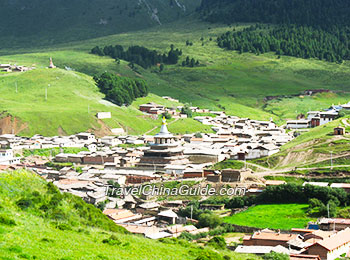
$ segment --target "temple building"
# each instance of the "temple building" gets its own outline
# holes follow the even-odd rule
[[[154,136],[154,143],[150,143],[150,149],[145,151],[143,156],[138,164],[139,167],[150,167],[156,169],[164,169],[165,166],[173,164],[179,165],[188,164],[189,162],[183,152],[185,150],[181,146],[176,137],[168,131],[166,121],[164,117],[163,119],[162,125],[159,133]]]

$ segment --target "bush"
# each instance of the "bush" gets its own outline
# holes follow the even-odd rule
[[[210,246],[214,247],[216,249],[226,249],[226,243],[225,239],[221,236],[216,236],[214,237],[208,241],[207,245]]]
[[[310,198],[308,203],[310,208],[314,208],[319,207],[323,205],[324,205],[320,200],[313,198],[311,200]]]
[[[212,251],[206,250],[205,250],[194,260],[221,260],[224,258],[222,257],[217,253]]]
[[[199,228],[200,227],[204,227],[215,228],[222,223],[222,219],[218,216],[214,214],[210,213],[205,213],[201,215],[200,214],[198,221]]]
[[[102,240],[102,243],[112,245],[110,246],[119,245],[122,243],[115,235],[111,235],[109,238],[105,239]]]
[[[9,226],[15,226],[16,224],[16,222],[12,219],[6,215],[2,214],[0,214],[0,224],[6,225]]]
[[[71,226],[65,223],[60,223],[62,224],[58,224],[57,227],[59,229],[63,231],[68,231],[72,230]]]
[[[274,252],[270,252],[272,253],[265,254],[263,257],[264,260],[289,260],[289,256],[288,255]]]
[[[27,198],[22,198],[16,202],[16,205],[23,210],[28,208],[32,206],[33,204],[32,200]]]

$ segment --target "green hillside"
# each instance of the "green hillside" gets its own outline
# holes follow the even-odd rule
[[[27,47],[48,45],[75,40],[94,38],[105,35],[143,29],[154,26],[160,26],[166,23],[176,20],[193,12],[200,4],[201,0],[173,0],[169,1],[155,0],[120,0],[116,1],[100,0],[91,1],[77,0],[73,1],[57,0],[48,0],[44,1],[36,0],[31,1],[19,0],[16,1],[4,0],[0,12],[2,19],[0,30],[1,47],[10,46],[14,47],[23,46]]]
[[[337,166],[332,171],[337,171],[348,170],[350,165],[350,158],[349,147],[350,141],[349,130],[350,130],[349,126],[344,124],[344,119],[339,119],[322,126],[311,129],[307,132],[302,134],[282,147],[280,152],[269,157],[255,160],[254,162],[266,167],[273,169],[295,169],[295,167],[302,168],[324,168],[324,173],[332,173],[331,167],[331,151],[332,153],[332,160],[333,166]],[[333,128],[338,126],[342,126],[346,127],[347,134],[343,136],[335,136]]]
[[[138,99],[134,104],[128,107],[119,107],[110,103],[103,99],[103,95],[99,92],[91,77],[81,73],[59,69],[51,69],[39,68],[34,70],[22,73],[0,74],[0,111],[5,111],[0,114],[0,128],[10,133],[13,131],[22,135],[28,135],[41,134],[43,135],[72,134],[88,130],[94,131],[97,135],[106,135],[110,134],[109,128],[117,128],[122,127],[130,134],[142,134],[160,125],[160,120],[155,120],[145,116],[138,109],[138,105],[152,101],[167,106],[177,106],[179,103],[168,101],[152,94],[147,97]],[[194,131],[212,131],[209,127],[200,124],[192,119],[189,119],[189,124],[181,129],[179,129],[179,133],[192,132],[191,127],[196,124]],[[97,112],[112,112],[112,119],[104,120],[97,120],[96,115]],[[5,125],[5,121],[1,122],[1,118],[5,118],[9,116],[12,116],[12,125]],[[47,88],[47,101],[45,98]]]
[[[222,260],[225,255],[233,259],[261,259],[252,255],[237,255],[228,250],[215,250],[209,247],[203,248],[185,241],[167,240],[164,243],[147,239],[137,235],[126,234],[124,229],[117,226],[92,205],[88,205],[79,198],[67,193],[62,194],[52,185],[47,184],[44,180],[28,172],[10,172],[0,174],[0,259],[41,259],[45,260],[58,259],[92,259],[167,259],[213,259]],[[211,258],[202,258],[209,255]]]
[[[127,76],[140,77],[146,80],[150,86],[151,92],[160,95],[169,95],[180,100],[181,102],[217,110],[225,109],[228,113],[240,116],[266,120],[272,117],[280,123],[285,119],[294,118],[297,114],[306,112],[310,109],[322,109],[335,103],[348,101],[350,97],[348,91],[350,79],[350,62],[339,64],[310,59],[307,60],[284,56],[279,57],[271,53],[257,56],[253,54],[239,54],[233,51],[226,51],[218,47],[215,38],[231,28],[225,25],[205,23],[192,18],[187,18],[180,21],[157,28],[153,28],[141,31],[120,34],[63,45],[56,45],[49,48],[29,49],[8,49],[1,51],[0,62],[13,62],[30,65],[34,63],[39,67],[47,66],[49,56],[53,57],[55,64],[62,68],[67,66],[77,71],[91,75],[99,74],[105,70]],[[116,63],[113,59],[90,54],[88,53],[95,45],[102,46],[117,44],[128,46],[135,43],[162,52],[169,50],[169,46],[173,44],[184,52],[179,63],[188,56],[200,60],[201,66],[193,68],[183,67],[179,65],[167,65],[163,72],[159,73],[158,67],[147,70],[137,67],[137,72],[130,69],[127,62]],[[291,98],[300,94],[309,89],[321,89],[329,89],[335,91],[331,99],[326,97],[316,97],[306,98],[307,102],[299,101],[290,109]],[[276,96],[274,100],[268,101],[264,100],[268,96]],[[234,27],[238,30],[245,28],[244,24]],[[193,46],[186,46],[186,40],[193,42]]]

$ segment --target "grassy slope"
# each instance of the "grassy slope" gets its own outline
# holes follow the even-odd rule
[[[250,54],[239,55],[235,52],[226,51],[217,47],[215,40],[218,35],[229,30],[228,26],[200,22],[192,18],[188,18],[181,21],[167,25],[142,31],[126,33],[73,43],[34,50],[29,49],[35,53],[20,55],[9,55],[0,57],[3,61],[16,61],[20,63],[36,63],[42,65],[47,65],[47,60],[51,55],[59,66],[67,65],[78,71],[90,74],[100,73],[105,70],[114,71],[124,75],[136,76],[124,63],[117,65],[112,59],[93,56],[88,54],[89,50],[96,45],[120,44],[124,45],[139,44],[164,52],[169,49],[170,43],[182,49],[184,54],[183,59],[188,55],[200,60],[203,66],[195,68],[183,68],[179,66],[166,66],[165,71],[161,73],[153,73],[139,69],[141,76],[149,82],[153,93],[173,96],[185,102],[213,109],[219,109],[219,105],[226,108],[227,112],[241,116],[261,119],[278,118],[293,118],[297,113],[306,112],[308,108],[328,106],[332,104],[345,101],[349,98],[349,94],[334,95],[331,99],[326,97],[320,102],[296,108],[294,104],[291,109],[286,111],[288,100],[284,99],[279,102],[273,102],[265,108],[264,96],[293,95],[298,94],[307,89],[313,89],[324,88],[336,90],[345,90],[349,87],[350,71],[349,64],[338,65],[314,60],[305,60],[289,57],[283,57],[279,60],[275,55],[269,54],[257,56]],[[4,53],[28,52],[28,48],[20,50],[8,50]],[[186,39],[191,41],[195,44],[189,47],[185,45]],[[204,40],[204,47],[200,40],[202,36]],[[240,24],[236,29],[243,28]]]
[[[309,205],[303,204],[273,204],[269,205],[260,205],[252,207],[245,211],[234,215],[229,217],[225,217],[224,221],[229,223],[260,228],[268,228],[288,230],[292,228],[305,228],[307,224],[311,219],[306,216],[306,210]]]
[[[38,259],[155,259],[194,259],[211,248],[203,249],[185,242],[181,245],[177,243],[173,244],[163,243],[146,239],[142,237],[118,232],[113,233],[106,228],[89,226],[91,220],[83,210],[87,210],[87,204],[83,203],[80,210],[76,210],[76,199],[70,195],[65,196],[57,207],[54,207],[50,215],[45,215],[38,209],[42,200],[37,200],[30,208],[23,210],[16,206],[15,202],[24,197],[30,197],[34,191],[40,192],[41,198],[47,195],[46,182],[30,173],[24,172],[14,172],[10,173],[2,173],[0,177],[0,222],[0,259],[33,259],[34,255]],[[245,255],[237,255],[228,251],[217,251],[222,255],[228,255],[233,259],[259,259],[258,257]],[[103,239],[109,238],[113,234],[123,243],[115,246],[102,243]],[[72,230],[62,230],[56,227],[57,223],[66,223],[69,217],[68,226],[72,227]],[[98,214],[94,216],[115,226],[115,224],[102,215],[99,210],[94,209]],[[4,218],[14,220],[17,225],[13,226],[4,224]],[[68,216],[59,221],[59,214],[64,214]]]
[[[112,112],[112,119],[105,120],[106,124],[113,128],[122,127],[132,134],[141,134],[160,124],[159,120],[154,120],[144,116],[138,109],[138,105],[147,102],[153,101],[168,106],[176,106],[178,103],[165,100],[155,95],[151,95],[145,98],[140,98],[130,107],[120,107],[103,103],[103,96],[98,90],[91,77],[81,73],[59,69],[50,70],[43,68],[38,69],[23,73],[18,73],[2,74],[0,77],[0,111],[6,111],[12,115],[18,117],[22,123],[27,123],[28,127],[20,134],[31,135],[39,133],[45,135],[56,135],[59,129],[61,134],[72,134],[89,129],[98,130],[101,126],[101,122],[98,122],[95,116],[96,112],[108,111]],[[191,131],[191,124],[186,125],[188,126],[180,130],[184,132]],[[45,89],[48,88],[48,98],[46,102],[45,98]],[[205,127],[201,125],[198,128],[204,131]],[[18,91],[16,94],[15,87],[17,81]],[[87,112],[89,107],[90,113]],[[191,122],[195,122],[191,118]],[[194,130],[197,131],[198,127]]]
[[[209,24],[190,18],[171,24],[145,30],[115,35],[62,45],[55,45],[45,48],[2,49],[0,59],[2,63],[10,62],[19,64],[30,65],[34,64],[39,68],[45,68],[48,64],[48,59],[52,56],[56,65],[62,68],[67,66],[77,71],[90,75],[98,74],[106,70],[133,77],[140,77],[147,80],[153,93],[160,95],[168,95],[179,98],[181,102],[212,109],[220,109],[225,108],[228,113],[240,116],[266,120],[272,117],[279,123],[283,123],[282,119],[292,118],[311,109],[320,109],[339,102],[346,102],[350,97],[348,93],[340,93],[300,98],[284,98],[266,103],[263,97],[279,95],[295,95],[307,89],[324,88],[340,91],[346,91],[349,86],[350,72],[349,64],[345,63],[341,65],[312,60],[305,60],[288,57],[277,59],[275,55],[269,54],[257,56],[250,54],[241,55],[218,48],[214,39],[220,34],[230,29],[226,26]],[[136,73],[127,66],[127,62],[122,62],[118,65],[114,60],[107,57],[99,57],[88,53],[91,48],[96,45],[104,46],[108,44],[121,44],[125,46],[133,44],[139,44],[163,52],[168,50],[171,43],[183,50],[183,59],[188,55],[200,60],[202,66],[194,68],[184,68],[178,65],[174,66],[167,66],[162,73],[158,73],[156,68],[149,70],[138,68]],[[112,125],[119,125],[128,126],[130,133],[142,133],[152,129],[155,124],[146,120],[130,120],[130,116],[141,115],[134,111],[130,113],[125,113],[125,109],[115,109],[124,112],[118,114],[118,118],[112,121]],[[96,122],[90,119],[79,125],[79,129],[97,127]],[[179,132],[192,131],[191,127],[185,131],[180,121],[174,124],[174,131]],[[87,104],[84,100],[79,106],[80,115],[84,118]],[[193,42],[193,47],[184,45],[187,39]],[[192,120],[193,131],[200,131],[195,125]],[[42,80],[47,82],[46,75],[42,75]],[[204,37],[204,47],[199,39]],[[51,128],[49,123],[50,134],[57,125]],[[240,24],[236,29],[243,28]],[[44,110],[51,110],[45,106]],[[43,89],[37,90],[42,93]]]
[[[335,126],[344,126],[341,118],[332,122],[316,128],[311,129],[307,132],[302,134],[282,147],[280,152],[269,157],[255,160],[253,161],[264,166],[279,169],[277,168],[304,167],[311,167],[330,166],[330,153],[332,150],[334,159],[333,161],[333,165],[350,165],[348,150],[350,142],[349,135],[341,136],[333,136],[333,130]]]
[[[76,0],[73,2],[50,0],[43,2],[39,0],[33,0],[29,2],[25,0],[10,1],[4,0],[0,11],[0,15],[3,19],[0,38],[2,43],[2,47],[8,46],[17,48],[21,46],[42,46],[65,42],[80,39],[86,39],[123,32],[143,29],[162,24],[176,20],[194,11],[200,4],[200,0],[177,0],[180,4],[185,6],[185,8],[169,1],[157,0],[120,0],[116,1],[104,0],[87,1],[83,0]],[[151,16],[156,8],[159,22]]]

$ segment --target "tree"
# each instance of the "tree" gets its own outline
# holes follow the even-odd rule
[[[188,118],[192,118],[192,111],[186,106],[184,106],[181,110],[181,114],[186,114]]]
[[[222,219],[217,215],[212,213],[205,213],[200,215],[198,221],[198,225],[201,227],[207,227],[214,228],[221,224],[222,223]]]
[[[112,102],[120,106],[123,105],[130,105],[135,98],[147,96],[148,92],[148,87],[144,81],[139,79],[132,79],[125,77],[121,77],[111,73],[105,72],[99,77],[95,76],[94,79],[97,85],[101,92],[105,94],[106,98]]]
[[[168,120],[170,120],[172,118],[171,114],[167,113],[169,112],[164,112],[163,114],[162,112],[162,117],[164,117]]]
[[[160,72],[162,72],[164,69],[164,64],[160,64],[159,71]]]

